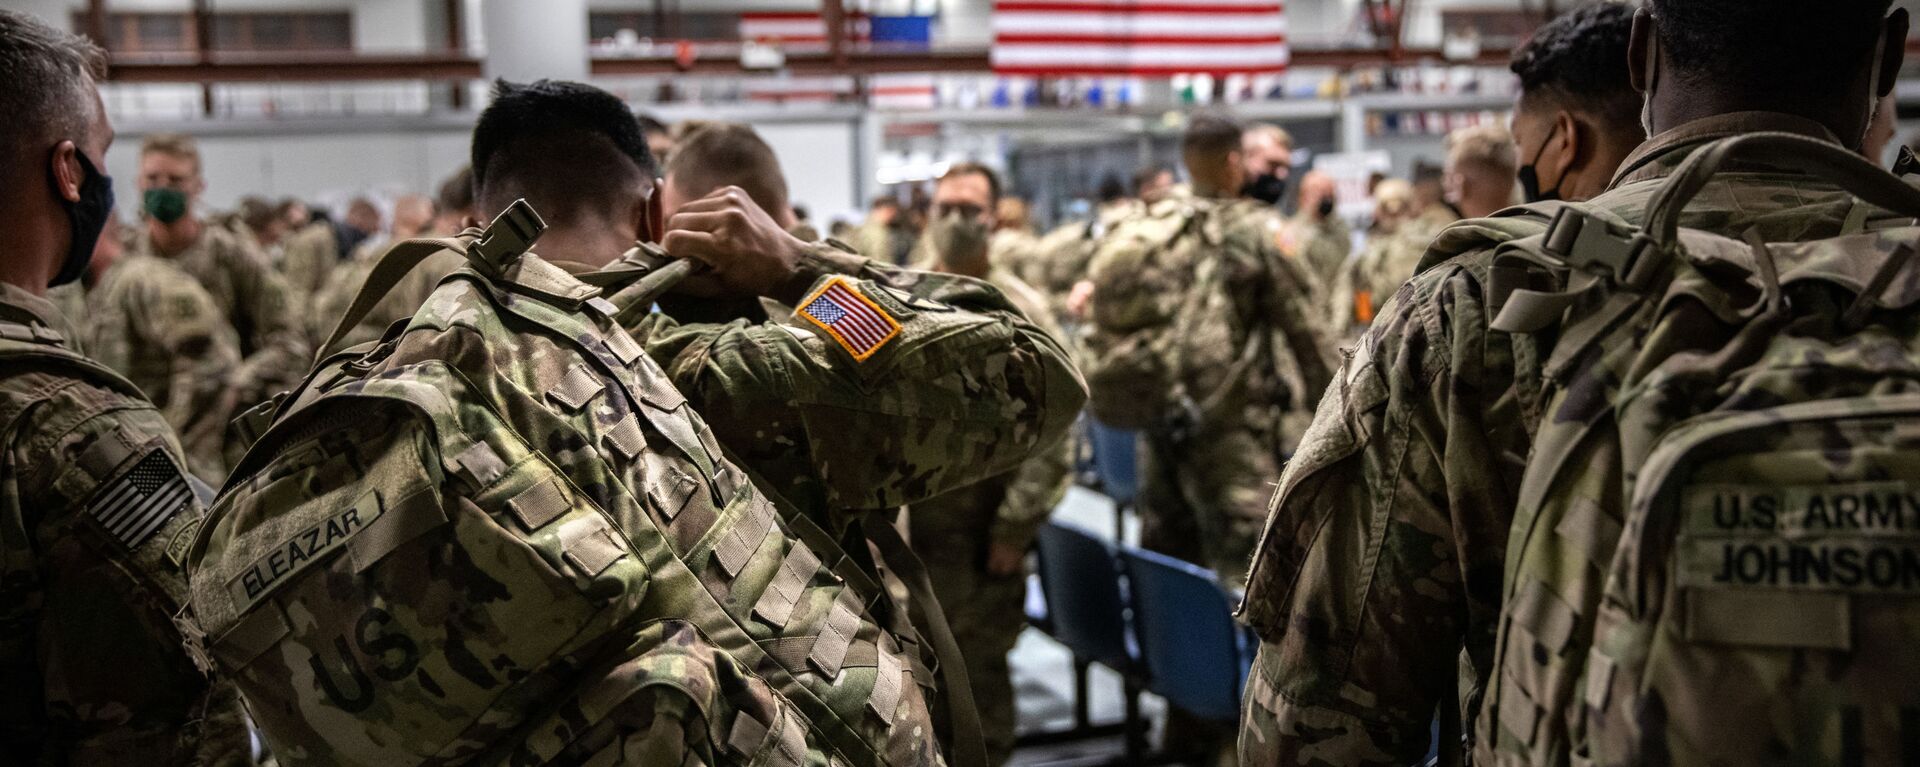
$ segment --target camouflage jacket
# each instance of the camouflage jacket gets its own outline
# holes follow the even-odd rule
[[[342,343],[349,346],[377,339],[395,322],[412,317],[431,294],[441,280],[465,262],[452,252],[442,252],[429,257],[409,272],[348,332]],[[350,259],[333,267],[327,274],[323,286],[313,294],[305,317],[307,337],[314,346],[324,343],[362,288],[370,272],[391,243],[383,240],[376,243],[364,244],[355,250]]]
[[[222,668],[234,667],[269,737],[295,761],[372,763],[479,758],[570,764],[610,755],[645,764],[939,764],[920,687],[929,681],[905,638],[874,626],[877,594],[854,571],[868,547],[836,544],[859,510],[898,505],[1009,470],[1066,431],[1085,395],[1059,347],[981,281],[889,270],[823,246],[802,264],[815,286],[789,324],[682,325],[658,313],[637,320],[630,335],[605,324],[619,313],[600,293],[625,286],[619,269],[573,276],[529,254],[498,278],[461,271],[446,279],[398,337],[333,358],[231,482],[192,562],[196,618]],[[277,560],[308,519],[334,520],[351,510],[342,556]],[[830,291],[845,291],[898,326],[886,336],[863,336],[818,304]],[[381,402],[402,401],[428,417],[391,418]]]
[[[992,233],[989,243],[989,261],[995,269],[1001,270],[1029,286],[1038,286],[1044,278],[1044,262],[1038,249],[1039,238],[1031,229],[1002,229]]]
[[[192,472],[212,485],[225,480],[223,449],[226,424],[233,415],[234,403],[226,400],[231,390],[229,380],[239,363],[238,342],[230,325],[200,284],[168,262],[148,256],[125,254],[84,293],[85,312],[78,315],[84,347],[91,357],[126,376],[157,405],[184,445]]]
[[[131,239],[129,251],[164,258],[200,282],[233,327],[239,340],[243,364],[230,378],[246,400],[269,396],[294,382],[308,369],[308,350],[294,319],[295,308],[287,282],[252,244],[227,229],[207,223],[200,237],[182,252],[164,256],[154,248],[149,230],[139,227]],[[243,400],[242,407],[254,404]]]
[[[1028,318],[988,283],[960,276],[909,270],[864,258],[828,244],[813,245],[804,268],[821,275],[843,275],[884,285],[876,300],[901,321],[900,335],[874,356],[858,361],[844,342],[796,314],[783,324],[682,324],[663,314],[647,314],[629,329],[713,429],[718,440],[774,491],[835,532],[863,510],[897,508],[1014,468],[1068,427],[1085,397],[1085,389],[1056,336]]]
[[[1546,218],[1523,207],[1451,226],[1431,245],[1414,280],[1400,289],[1355,348],[1283,477],[1252,569],[1242,615],[1263,641],[1248,687],[1240,744],[1243,764],[1409,764],[1426,752],[1436,704],[1457,690],[1470,717],[1488,672],[1500,612],[1505,551],[1524,462],[1540,418],[1539,364],[1550,352],[1537,338],[1489,331],[1488,272],[1495,244],[1544,231]],[[1816,178],[1751,166],[1717,178],[1685,211],[1679,225],[1735,236],[1755,226],[1769,242],[1833,236],[1853,208],[1853,198]],[[1823,127],[1802,118],[1772,113],[1738,113],[1697,120],[1652,138],[1625,161],[1608,192],[1586,204],[1638,222],[1649,198],[1690,151],[1711,140],[1765,129],[1834,139]]]
[[[1351,231],[1345,221],[1335,214],[1316,221],[1306,212],[1302,211],[1287,221],[1280,238],[1282,252],[1303,262],[1323,289],[1332,284],[1345,264],[1352,249]]]
[[[1342,339],[1350,338],[1365,330],[1393,294],[1411,278],[1433,239],[1449,224],[1455,220],[1445,207],[1435,206],[1419,216],[1371,235],[1362,252],[1339,270],[1331,283],[1327,298],[1329,327]]]
[[[1049,446],[1043,446],[1015,470],[911,505],[917,537],[931,530],[944,540],[977,547],[989,540],[1024,550],[1071,485],[1072,443],[1063,438]],[[1048,316],[1048,305],[1039,292],[1005,271],[994,268],[985,278],[1036,326],[1058,339],[1060,332]],[[927,543],[916,537],[915,547],[923,547]]]
[[[184,461],[167,422],[130,383],[65,348],[55,332],[53,304],[11,285],[0,284],[0,752],[7,763],[95,765],[247,764],[251,746],[232,686],[211,684],[190,659],[171,619],[186,597],[177,551],[197,527],[203,510],[180,471]]]
[[[328,222],[318,221],[290,234],[283,240],[278,268],[286,281],[291,303],[297,307],[310,305],[314,296],[324,288],[333,269],[342,261],[333,227]]]
[[[1262,430],[1279,436],[1276,454],[1285,454],[1298,434],[1280,434],[1285,414],[1309,410],[1333,376],[1332,346],[1319,318],[1320,296],[1312,277],[1299,263],[1280,254],[1275,235],[1281,223],[1272,208],[1252,201],[1179,196],[1158,202],[1145,215],[1124,221],[1109,232],[1089,267],[1097,287],[1091,305],[1090,357],[1097,358],[1117,340],[1147,328],[1178,336],[1164,344],[1164,370],[1206,410],[1199,428],[1240,428],[1247,413],[1263,413]],[[1140,404],[1158,408],[1159,401]]]

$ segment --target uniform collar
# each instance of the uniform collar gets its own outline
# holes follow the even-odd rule
[[[0,282],[0,320],[29,325],[38,325],[50,328],[60,328],[66,326],[55,304],[43,296],[36,295],[11,283]]]
[[[1779,132],[1800,135],[1838,144],[1838,138],[1821,123],[1801,116],[1767,111],[1748,111],[1715,115],[1688,122],[1650,138],[1625,158],[1610,185],[1609,189],[1633,182],[1664,177],[1672,172],[1690,148],[1716,140],[1742,134],[1760,132]]]

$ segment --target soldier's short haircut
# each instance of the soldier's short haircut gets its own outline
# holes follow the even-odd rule
[[[160,133],[147,136],[142,143],[140,155],[144,157],[151,154],[160,154],[190,161],[198,174],[201,169],[201,156],[196,139],[184,134],[174,133]]]
[[[463,166],[441,184],[436,194],[436,203],[441,212],[452,213],[472,210],[475,202],[474,179],[471,166]]]
[[[1108,203],[1127,197],[1127,188],[1117,175],[1108,174],[1101,179],[1096,190],[1096,200],[1101,203]],[[1136,176],[1136,189],[1140,186]]]
[[[1831,91],[1837,84],[1851,81],[1872,45],[1879,43],[1892,0],[1649,0],[1664,60],[1684,79],[1743,96],[1770,96],[1772,100],[1793,99],[1795,94]]]
[[[1515,175],[1517,168],[1516,148],[1511,134],[1504,128],[1494,125],[1483,125],[1456,130],[1448,135],[1445,142],[1449,157],[1455,168],[1475,168],[1495,178],[1509,178]]]
[[[95,115],[95,79],[104,76],[105,58],[101,50],[85,39],[56,29],[23,12],[0,9],[0,117],[0,169],[10,175],[16,160],[23,162],[61,140],[84,141]]]
[[[1291,150],[1294,146],[1294,140],[1290,133],[1280,126],[1269,123],[1254,123],[1245,127],[1243,133],[1243,141],[1255,137],[1265,137],[1284,149]]]
[[[1183,156],[1202,156],[1218,158],[1241,149],[1242,128],[1240,124],[1224,116],[1203,114],[1192,117],[1183,136],[1181,145]]]
[[[716,121],[707,122],[678,141],[666,169],[666,176],[681,194],[696,199],[728,185],[739,187],[762,209],[777,216],[789,206],[788,186],[774,151],[750,126]]]
[[[997,174],[990,168],[980,163],[969,161],[964,161],[951,164],[939,178],[940,182],[968,175],[978,175],[984,178],[988,185],[990,202],[996,203],[1000,200],[1002,192],[1001,182]]]
[[[1625,3],[1606,1],[1573,9],[1539,28],[1528,42],[1512,54],[1509,67],[1518,77],[1526,100],[1543,99],[1557,107],[1584,112],[1615,126],[1638,125],[1642,97],[1632,86],[1628,67],[1629,45],[1634,7]]]
[[[519,84],[497,80],[490,105],[481,113],[473,133],[471,160],[477,204],[501,208],[515,197],[526,198],[542,215],[566,217],[571,214],[603,211],[649,189],[657,171],[638,120],[622,101],[606,91],[578,82],[540,80],[530,84]],[[500,211],[481,210],[482,219]]]

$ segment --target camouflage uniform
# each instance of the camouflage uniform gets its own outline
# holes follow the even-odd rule
[[[1420,273],[1389,303],[1350,357],[1281,482],[1249,579],[1243,615],[1263,641],[1247,686],[1240,752],[1244,764],[1408,764],[1426,752],[1436,705],[1457,689],[1467,716],[1474,714],[1489,668],[1502,601],[1504,561],[1520,478],[1539,422],[1541,362],[1552,353],[1537,336],[1513,336],[1488,330],[1489,268],[1495,244],[1544,231],[1545,217],[1511,208],[1498,217],[1464,222],[1446,230],[1423,259]],[[1752,170],[1717,177],[1683,212],[1679,225],[1737,237],[1752,226],[1769,242],[1834,236],[1854,206],[1852,198],[1816,177]],[[1697,120],[1654,137],[1627,158],[1607,192],[1585,204],[1637,223],[1649,199],[1684,158],[1706,141],[1768,129],[1834,140],[1822,126],[1799,117],[1770,113],[1737,113]]]
[[[246,764],[251,744],[231,685],[212,685],[189,658],[171,618],[185,599],[178,554],[197,528],[202,510],[181,474],[182,456],[166,421],[132,385],[68,349],[51,329],[57,322],[52,304],[12,285],[0,284],[0,473],[0,753],[9,764],[133,765]]]
[[[1396,290],[1410,279],[1435,236],[1455,219],[1446,207],[1435,205],[1416,217],[1371,237],[1360,255],[1344,265],[1331,282],[1328,294],[1329,326],[1340,340],[1352,338],[1365,330]]]
[[[989,261],[994,268],[1001,270],[1028,286],[1038,286],[1044,278],[1044,264],[1037,249],[1039,238],[1032,230],[1023,228],[1017,229],[1007,228],[993,232],[989,241]]]
[[[882,225],[872,222],[861,224],[850,236],[850,245],[861,254],[878,261],[890,264],[905,264],[911,262],[910,254],[916,244],[916,238],[906,229],[896,225]]]
[[[237,332],[242,358],[241,367],[230,376],[242,408],[266,399],[297,381],[309,366],[308,349],[294,320],[295,305],[287,282],[251,244],[226,229],[209,223],[203,226],[201,236],[183,251],[170,255],[160,254],[153,246],[149,230],[139,226],[129,247],[129,252],[162,257],[200,282]]]
[[[1102,336],[1119,336],[1140,320],[1135,309],[1114,304],[1120,293],[1152,297],[1151,303],[1177,305],[1163,332],[1178,334],[1162,364],[1195,401],[1213,406],[1190,424],[1150,428],[1142,441],[1141,476],[1142,544],[1151,549],[1213,568],[1226,583],[1239,584],[1265,515],[1270,484],[1301,431],[1300,422],[1332,377],[1331,348],[1318,320],[1319,299],[1311,276],[1295,261],[1279,254],[1274,235],[1280,222],[1270,207],[1249,201],[1183,197],[1160,201],[1145,216],[1124,222],[1109,235],[1089,270],[1099,276],[1093,306],[1095,356]],[[1169,263],[1138,272],[1120,265],[1139,257],[1138,248],[1158,248],[1163,259],[1194,258],[1193,263]],[[1137,280],[1167,280],[1167,284],[1139,284]],[[1182,238],[1207,238],[1184,246]],[[1241,358],[1251,349],[1251,364]],[[1132,403],[1155,408],[1161,403]]]
[[[1029,284],[1048,296],[1056,318],[1066,325],[1070,319],[1066,303],[1074,285],[1088,277],[1090,262],[1101,238],[1114,227],[1131,217],[1143,215],[1147,207],[1137,200],[1125,199],[1102,207],[1091,221],[1077,221],[1061,225],[1043,235],[1035,245],[1037,258],[1044,264],[1037,280],[1028,280]]]
[[[912,547],[926,565],[965,662],[981,717],[991,764],[1006,762],[1014,745],[1016,710],[1007,657],[1025,626],[1026,574],[994,575],[984,569],[990,542],[1027,550],[1040,526],[1063,497],[1071,480],[1071,442],[1063,440],[1031,457],[1016,470],[911,505],[907,511]],[[997,268],[985,277],[1038,326],[1057,336],[1057,331],[1046,317],[1047,305],[1037,291]]]
[[[90,288],[64,287],[52,291],[85,305],[74,317],[79,318],[81,345],[92,358],[127,377],[160,409],[185,448],[188,464],[194,474],[215,487],[225,479],[225,425],[235,415],[229,380],[239,363],[238,343],[233,331],[206,291],[192,278],[164,260],[126,253]]]
[[[1287,256],[1303,260],[1322,288],[1332,285],[1350,255],[1352,248],[1351,232],[1345,221],[1336,215],[1329,215],[1317,221],[1308,211],[1301,211],[1289,220],[1281,236],[1281,249]]]
[[[1085,394],[1057,344],[978,280],[895,271],[820,245],[801,265],[815,290],[849,289],[900,326],[885,340],[862,349],[798,312],[790,324],[682,324],[663,314],[644,314],[621,330],[607,324],[621,313],[594,286],[618,291],[635,264],[574,276],[531,255],[450,275],[398,337],[337,356],[321,367],[217,505],[207,546],[191,556],[195,619],[221,669],[233,671],[284,763],[406,763],[471,759],[538,763],[939,765],[923,688],[931,684],[912,633],[890,628],[865,531],[885,528],[874,514],[1010,470],[1067,429]],[[306,519],[334,520],[359,509],[344,545],[263,576],[248,576],[288,545],[321,546],[298,535]],[[233,592],[250,577],[261,591]]]
[[[310,317],[312,313],[307,307],[313,306],[316,297],[328,283],[329,275],[342,260],[333,227],[325,221],[316,221],[289,235],[282,242],[282,253],[278,267],[287,284],[290,302],[296,308],[295,317]]]
[[[378,339],[393,323],[413,317],[442,279],[464,263],[462,257],[450,252],[441,252],[433,255],[407,273],[348,333],[340,348]],[[325,342],[358,294],[389,243],[383,239],[379,243],[358,247],[349,260],[336,266],[328,273],[324,286],[314,294],[305,320],[307,336],[316,347]]]

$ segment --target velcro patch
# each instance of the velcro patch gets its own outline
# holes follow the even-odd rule
[[[193,499],[192,489],[179,469],[162,449],[154,448],[116,477],[98,488],[87,505],[88,511],[109,534],[129,549],[136,548],[150,538]]]
[[[858,361],[864,361],[899,334],[900,324],[874,301],[862,293],[855,284],[844,278],[836,277],[801,302],[796,315],[825,330]]]
[[[228,589],[237,611],[244,612],[294,574],[335,550],[366,529],[384,513],[385,508],[374,491],[367,491],[350,507],[333,513],[274,545],[228,582]]]

